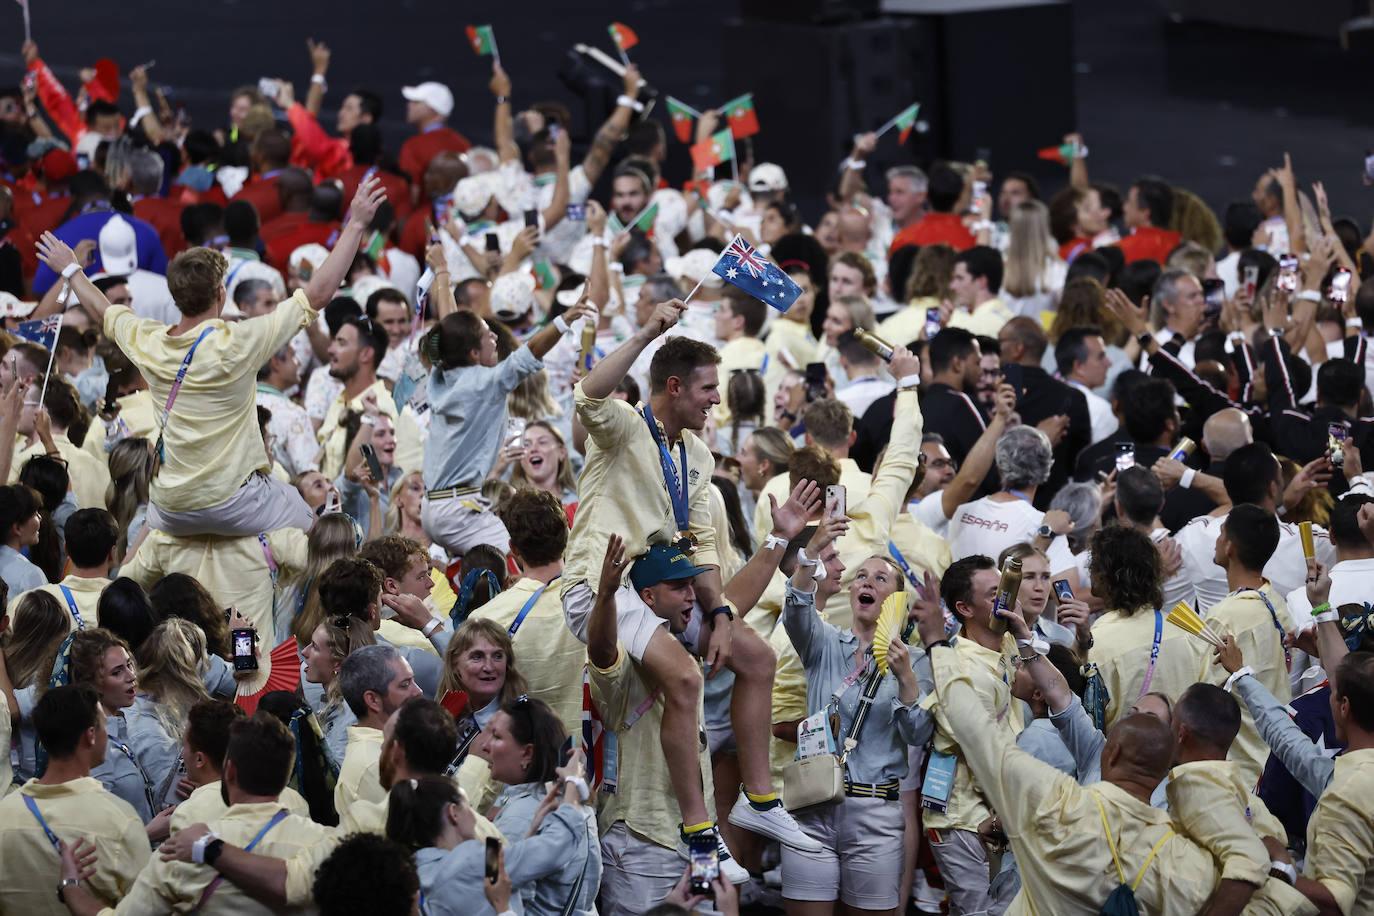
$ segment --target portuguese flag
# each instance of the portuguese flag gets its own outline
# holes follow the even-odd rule
[[[493,27],[489,25],[467,25],[466,32],[468,39],[475,53],[481,56],[492,56],[496,54],[496,45]]]
[[[675,133],[681,143],[691,143],[693,128],[693,120],[699,113],[694,109],[669,95],[666,100],[667,107]]]
[[[619,22],[614,22],[607,28],[612,40],[622,53],[638,44],[639,40],[636,33],[628,26]]]
[[[895,125],[900,128],[899,140],[899,144],[905,144],[913,128],[920,106],[918,102],[910,106],[897,115],[895,119]]]
[[[637,230],[646,235],[651,235],[658,212],[658,203],[652,203],[627,225],[622,225],[618,217],[612,214],[609,221],[609,225],[613,234],[618,234],[624,231]]]
[[[699,172],[735,158],[735,147],[731,132],[728,128],[718,132],[709,138],[691,147],[694,170]]]
[[[745,94],[722,105],[721,112],[725,117],[733,138],[742,139],[760,133],[760,128],[751,94]]]

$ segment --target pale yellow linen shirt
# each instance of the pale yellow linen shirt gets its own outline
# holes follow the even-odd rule
[[[1219,636],[1232,636],[1243,653],[1245,664],[1253,669],[1255,678],[1285,705],[1292,699],[1291,684],[1281,634],[1259,593],[1252,589],[1230,594],[1207,612],[1207,622]],[[1240,703],[1242,718],[1240,730],[1230,749],[1229,758],[1238,762],[1247,785],[1252,788],[1257,784],[1269,755],[1269,747],[1259,734],[1247,705]],[[1262,586],[1263,595],[1271,602],[1284,634],[1293,632],[1294,625],[1283,597],[1266,581]],[[1209,649],[1204,654],[1197,679],[1222,686],[1230,674],[1214,660]]]
[[[100,596],[111,580],[107,578],[86,578],[68,575],[58,584],[46,584],[30,591],[34,592],[41,591],[52,595],[68,617],[70,630],[76,631],[77,625],[59,585],[65,586],[69,589],[86,628],[93,628],[99,626],[97,610]],[[19,620],[17,612],[20,599],[25,592],[13,597],[9,604],[8,611],[11,617],[11,628]]]
[[[132,890],[112,909],[101,910],[101,915],[197,912],[227,916],[255,916],[273,911],[246,894],[231,881],[219,881],[204,907],[197,907],[202,895],[217,876],[215,868],[153,856],[140,874]],[[315,856],[321,862],[333,848],[335,836],[333,829],[296,814],[288,814],[261,838],[252,852],[266,857],[287,860],[303,854]],[[209,828],[227,843],[243,849],[284,806],[278,801],[232,805],[218,818],[208,823]]]
[[[1251,821],[1245,816],[1249,809],[1250,793],[1236,762],[1224,760],[1206,760],[1177,765],[1170,773],[1167,791],[1169,814],[1181,831],[1211,853],[1221,866],[1221,879],[1243,881],[1258,886],[1267,881],[1270,857]]]
[[[66,462],[70,485],[79,509],[91,508],[104,509],[106,505],[106,491],[111,482],[107,461],[96,457],[82,447],[73,444],[66,433],[54,431],[52,435],[54,444],[62,460]],[[40,440],[18,451],[13,459],[9,483],[16,483],[25,464],[33,457],[45,455],[47,450]]]
[[[667,849],[676,849],[681,817],[670,779],[660,739],[663,698],[656,697],[651,707],[636,721],[629,720],[651,693],[638,667],[622,648],[618,646],[617,660],[606,670],[590,665],[592,694],[607,731],[615,733],[617,784],[613,794],[603,785],[598,821],[603,835],[618,822],[623,822],[637,836]],[[714,818],[712,769],[704,743],[698,752],[708,815]]]
[[[965,680],[975,691],[978,702],[977,711],[969,710],[983,730],[1001,735],[1013,743],[1023,727],[1022,704],[1011,697],[1009,684],[1014,676],[1014,658],[1017,653],[1015,639],[1009,634],[1004,634],[1000,652],[985,648],[970,638],[959,637],[952,644]],[[930,829],[977,831],[979,825],[998,808],[975,778],[961,746],[943,719],[937,719],[937,727],[931,747],[935,752],[955,755],[957,759],[954,783],[944,812],[927,809],[922,811],[923,825]],[[935,709],[939,704],[936,693],[929,693],[919,701],[923,709]]]
[[[344,757],[335,788],[335,811],[343,811],[357,800],[385,801],[388,793],[381,786],[379,776],[380,753],[384,737],[380,729],[359,725],[349,725],[347,732],[348,738]]]
[[[69,845],[81,837],[96,847],[96,871],[86,887],[105,904],[113,904],[128,894],[150,855],[150,848],[141,819],[130,805],[109,792],[95,778],[85,777],[54,785],[42,785],[33,779],[0,801],[0,913],[21,916],[68,916],[67,907],[57,899],[55,890],[60,878],[60,859],[22,798],[32,797],[53,833]]]
[[[771,478],[760,492],[756,502],[753,523],[755,544],[761,544],[772,531],[772,512],[768,497],[773,496],[779,505],[786,501],[792,489],[788,473],[782,473]],[[840,470],[839,483],[845,487],[847,508],[860,504],[868,495],[872,486],[872,476],[860,469],[856,462],[849,458],[838,459]]]
[[[906,346],[920,338],[925,327],[928,309],[940,307],[940,301],[933,297],[921,297],[912,300],[910,303],[879,323],[876,330],[877,335],[895,346],[899,345]]]
[[[717,426],[722,433],[726,432],[732,417],[727,401],[728,382],[733,372],[749,370],[764,371],[767,354],[766,344],[758,338],[742,336],[726,342],[719,349],[720,358],[719,371],[721,402],[714,408],[713,412]]]
[[[134,363],[148,383],[154,404],[163,405],[185,356],[205,328],[215,328],[198,346],[164,432],[165,462],[151,485],[150,502],[169,512],[186,512],[215,506],[231,498],[252,474],[270,470],[257,420],[255,394],[257,370],[296,333],[317,317],[302,289],[267,314],[235,323],[216,318],[177,336],[162,322],[138,318],[126,306],[111,306],[104,315],[104,331]]]
[[[525,617],[512,642],[519,669],[526,676],[529,696],[546,702],[559,718],[568,734],[581,735],[583,671],[587,661],[586,648],[569,629],[564,616],[556,582],[544,589]],[[486,604],[472,612],[471,619],[489,619],[508,630],[523,607],[544,585],[537,580],[524,576]]]
[[[321,445],[320,471],[332,481],[343,473],[346,455],[344,445],[347,436],[346,431],[341,425],[346,410],[361,413],[363,409],[363,398],[370,393],[375,396],[379,412],[390,418],[400,436],[400,422],[394,399],[381,379],[377,379],[374,383],[353,399],[347,401],[345,392],[341,391],[329,406],[323,421],[317,432],[317,438]]]
[[[895,544],[914,574],[919,578],[927,571],[937,579],[941,578],[952,562],[949,541],[941,537],[907,511],[903,510],[898,515],[890,530],[890,540]],[[931,498],[939,498],[939,494],[932,494]]]
[[[1016,316],[1001,299],[995,297],[986,301],[971,311],[956,308],[946,323],[946,327],[962,328],[975,335],[996,338],[1004,325]]]
[[[1374,748],[1345,752],[1335,759],[1335,771],[1331,782],[1318,800],[1308,825],[1308,844],[1304,875],[1322,884],[1335,898],[1344,916],[1367,916],[1374,913],[1374,818],[1370,806],[1374,793]]]
[[[1109,610],[1093,623],[1091,632],[1094,642],[1088,657],[1096,665],[1109,694],[1106,710],[1107,730],[1127,713],[1140,696],[1152,649],[1155,621],[1154,608],[1143,607],[1128,617],[1117,610]],[[1165,621],[1162,624],[1160,650],[1148,692],[1162,692],[1172,700],[1177,700],[1185,689],[1195,683],[1205,657],[1210,657],[1211,650],[1204,642]]]
[[[221,781],[217,780],[198,787],[185,799],[176,806],[169,822],[169,829],[172,834],[192,824],[201,823],[207,824],[225,815],[230,808],[221,795]],[[294,789],[287,785],[277,799],[281,805],[293,814],[310,818],[309,803]]]
[[[675,542],[679,537],[657,445],[642,415],[632,405],[614,398],[596,399],[586,396],[580,382],[573,391],[577,412],[588,433],[586,459],[578,484],[579,505],[564,560],[565,570],[560,586],[562,594],[581,581],[596,589],[610,533],[615,533],[624,539],[627,560],[643,555],[651,544]],[[720,565],[708,504],[714,461],[709,448],[693,431],[683,430],[687,455],[687,469],[679,467],[680,452],[676,441],[668,446],[679,480],[685,469],[688,487],[689,528],[697,543],[691,562],[702,567]]]

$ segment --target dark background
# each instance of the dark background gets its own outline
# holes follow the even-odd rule
[[[494,25],[503,63],[513,76],[517,105],[543,98],[561,98],[587,124],[597,123],[615,92],[600,94],[585,107],[557,76],[574,41],[612,50],[605,28],[612,17],[634,26],[642,43],[630,52],[654,87],[701,109],[753,90],[763,131],[757,139],[758,158],[783,163],[811,220],[851,132],[872,128],[910,101],[920,100],[932,130],[898,150],[893,132],[873,158],[877,165],[988,151],[995,172],[1032,167],[1051,190],[1064,181],[1058,168],[1037,162],[1034,153],[1074,125],[1086,135],[1093,177],[1124,184],[1151,171],[1194,190],[1218,209],[1248,195],[1257,176],[1290,150],[1301,181],[1324,180],[1337,214],[1355,216],[1367,231],[1373,193],[1359,180],[1365,149],[1374,145],[1364,87],[1369,85],[1368,55],[1341,51],[1334,34],[1310,37],[1174,21],[1155,3],[1088,0],[1058,6],[1061,25],[1048,36],[1030,28],[1026,10],[981,15],[950,32],[959,17],[901,18],[866,27],[877,42],[890,33],[900,48],[856,46],[846,25],[806,28],[740,22],[741,0],[637,0],[613,4],[568,0],[525,0],[497,5],[400,0],[379,4],[246,0],[178,5],[147,0],[32,0],[34,35],[45,59],[73,89],[77,68],[107,55],[126,68],[155,57],[152,78],[188,107],[201,127],[223,124],[229,89],[267,75],[293,79],[303,99],[310,71],[305,37],[326,41],[335,52],[322,122],[332,130],[334,108],[352,85],[371,87],[385,97],[384,129],[393,152],[407,133],[399,86],[431,78],[447,82],[457,97],[451,124],[476,142],[489,142],[491,98],[485,87],[490,60],[473,55],[462,31],[468,21]],[[0,2],[0,82],[20,78],[21,10]],[[688,157],[670,134],[669,179],[685,178]]]

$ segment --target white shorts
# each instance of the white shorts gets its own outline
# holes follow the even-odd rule
[[[815,806],[793,813],[802,830],[826,846],[820,853],[806,853],[787,846],[782,847],[783,898],[792,900],[821,902],[839,899],[849,906],[862,909],[887,910],[897,908],[902,898],[900,885],[903,859],[904,818],[900,802],[875,798],[847,796],[838,803]]]
[[[617,633],[619,642],[636,662],[642,662],[654,632],[661,628],[666,629],[666,621],[656,615],[629,586],[620,586],[615,595],[617,611]],[[595,597],[588,582],[583,581],[574,584],[562,597],[566,623],[576,637],[585,644],[587,640],[587,628]],[[672,635],[693,655],[697,654],[696,647],[701,634],[702,613],[699,606],[694,609],[685,633]]]
[[[503,555],[509,553],[509,535],[500,519],[489,510],[489,502],[476,494],[432,500],[426,496],[422,501],[422,524],[425,531],[432,539],[452,556],[460,557],[477,544],[487,544],[499,550]]]
[[[166,511],[149,502],[145,524],[172,536],[185,537],[202,535],[251,536],[283,528],[297,528],[307,531],[313,526],[316,516],[295,487],[262,474],[254,474],[228,499],[214,506],[189,511]]]

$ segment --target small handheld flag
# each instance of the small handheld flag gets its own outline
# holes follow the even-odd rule
[[[42,346],[51,351],[55,351],[56,338],[62,323],[63,313],[44,318],[21,322],[15,329],[18,336]]]
[[[701,116],[699,112],[672,96],[668,96],[666,100],[667,108],[670,115],[675,133],[681,143],[691,143],[693,119]]]
[[[739,288],[781,312],[785,312],[802,293],[800,286],[778,267],[762,256],[737,234],[725,249],[713,268],[713,272],[729,283]]]
[[[899,136],[899,144],[905,144],[915,124],[917,115],[920,107],[919,103],[914,103],[904,109],[886,123],[876,133],[877,137],[882,135],[895,126],[901,129]]]
[[[728,102],[721,108],[721,112],[725,117],[733,138],[738,139],[746,138],[759,133],[760,129],[751,93],[741,96]]]
[[[619,22],[614,22],[608,26],[608,32],[620,55],[623,63],[628,66],[629,61],[625,52],[639,43],[638,35],[628,26]]]
[[[607,224],[614,235],[624,231],[637,230],[647,235],[651,235],[658,212],[658,203],[652,203],[627,224],[622,224],[616,215],[612,214]]]
[[[490,25],[467,25],[466,32],[468,39],[475,53],[480,56],[493,56],[495,61],[499,64],[499,52],[494,35],[494,28]]]
[[[728,128],[718,132],[707,139],[691,147],[694,170],[700,172],[726,161],[732,161],[735,157],[735,150],[733,136]]]
[[[1064,165],[1069,165],[1076,159],[1086,158],[1088,149],[1080,144],[1065,143],[1060,145],[1042,148],[1037,153],[1038,158]]]
[[[29,0],[17,0],[22,10],[24,26],[25,41],[28,42],[32,40],[31,35],[31,29]]]

